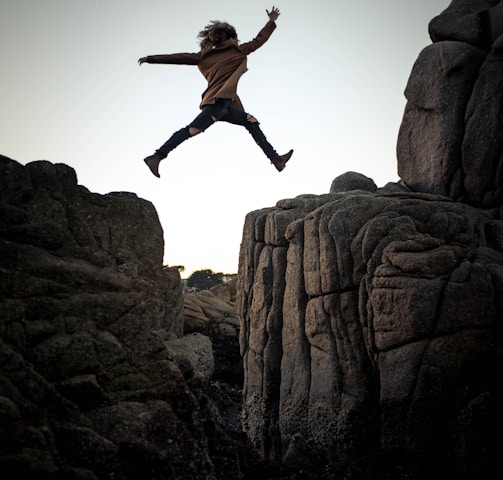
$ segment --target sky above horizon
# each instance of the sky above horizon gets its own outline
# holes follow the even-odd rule
[[[293,147],[295,151],[285,171],[278,173],[244,128],[220,122],[179,146],[160,164],[161,179],[154,177],[142,161],[179,129],[189,123],[199,112],[199,101],[207,84],[195,66],[137,64],[137,59],[148,54],[198,52],[197,33],[212,19],[227,21],[236,27],[240,42],[251,41],[266,22],[272,3],[227,0],[176,2],[161,0],[0,0],[0,50],[2,59],[0,153],[24,164],[38,159],[67,164],[76,170],[78,183],[99,194],[125,190],[154,203],[164,232],[165,265],[184,265],[183,279],[202,268],[224,273],[236,273],[244,219],[248,212],[274,206],[278,200],[305,194],[327,194],[334,178],[350,170],[371,177],[379,187],[397,180],[396,141],[406,102],[403,94],[411,69],[421,50],[430,44],[428,22],[448,7],[450,0],[364,0],[352,3],[340,0],[285,0],[276,4],[280,11],[277,28],[267,43],[248,57],[248,71],[241,79],[238,92],[245,109],[259,120],[267,138],[281,155]]]

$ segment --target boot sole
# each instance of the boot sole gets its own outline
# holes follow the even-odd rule
[[[159,173],[149,162],[148,157],[144,159],[145,164],[148,166],[153,175],[157,177],[158,178],[160,178],[160,174]],[[158,168],[158,165],[157,166]]]

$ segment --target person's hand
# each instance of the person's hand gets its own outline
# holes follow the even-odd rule
[[[143,57],[138,60],[139,65],[141,65],[146,62],[147,62],[147,57]]]
[[[266,9],[266,11],[270,21],[275,22],[279,16],[280,14],[279,9],[273,6],[270,12]]]

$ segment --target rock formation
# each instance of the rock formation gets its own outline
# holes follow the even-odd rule
[[[503,317],[503,145],[501,83],[503,76],[503,1],[453,1],[447,10],[430,22],[431,44],[419,54],[405,91],[407,102],[397,144],[399,182],[379,188],[367,177],[350,171],[333,181],[329,193],[279,200],[275,206],[248,213],[245,222],[239,264],[237,307],[241,320],[240,343],[244,366],[244,429],[263,458],[290,466],[293,472],[312,471],[325,465],[325,473],[335,479],[409,479],[490,477],[499,464],[503,407],[501,382]]]
[[[94,194],[78,184],[74,170],[63,164],[35,161],[24,166],[6,157],[0,157],[0,468],[2,479],[20,478],[47,479],[200,479],[241,478],[252,453],[245,436],[237,428],[226,423],[212,399],[210,381],[216,371],[211,339],[196,330],[184,336],[183,299],[178,269],[162,266],[164,247],[163,233],[153,205],[131,193]]]
[[[503,256],[502,127],[503,3],[498,0],[456,0],[428,26],[433,43],[420,52],[405,90],[407,104],[396,144],[400,181],[380,187],[360,173],[349,172],[333,180],[328,193],[280,200],[272,207],[250,212],[245,219],[237,285],[183,297],[177,268],[162,267],[163,233],[153,205],[131,193],[94,194],[78,184],[75,171],[66,165],[37,161],[24,165],[0,155],[0,473],[3,479],[19,478],[80,480],[109,479],[206,480],[272,478],[312,480],[492,478],[502,446]],[[234,401],[243,379],[243,435]],[[237,359],[237,335],[243,363]]]
[[[503,168],[501,156],[503,148],[503,132],[500,125],[503,112],[503,4],[500,0],[454,0],[444,12],[430,22],[429,31],[433,43],[422,51],[414,65],[405,92],[408,101],[398,137],[398,170],[400,178],[414,190],[445,195],[457,200],[485,208],[500,208],[503,201]]]
[[[241,388],[243,379],[242,363],[239,348],[239,333],[240,321],[236,312],[235,304],[237,279],[235,278],[228,282],[197,293],[184,294],[184,330],[186,334],[197,332],[207,336],[211,339],[215,363],[215,377],[235,387]]]

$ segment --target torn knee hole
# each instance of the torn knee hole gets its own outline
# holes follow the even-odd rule
[[[256,118],[252,115],[251,114],[247,114],[247,121],[250,122],[256,122],[254,123],[258,122]]]
[[[191,127],[190,126],[189,131],[190,136],[194,136],[202,132],[203,131],[195,127]]]

